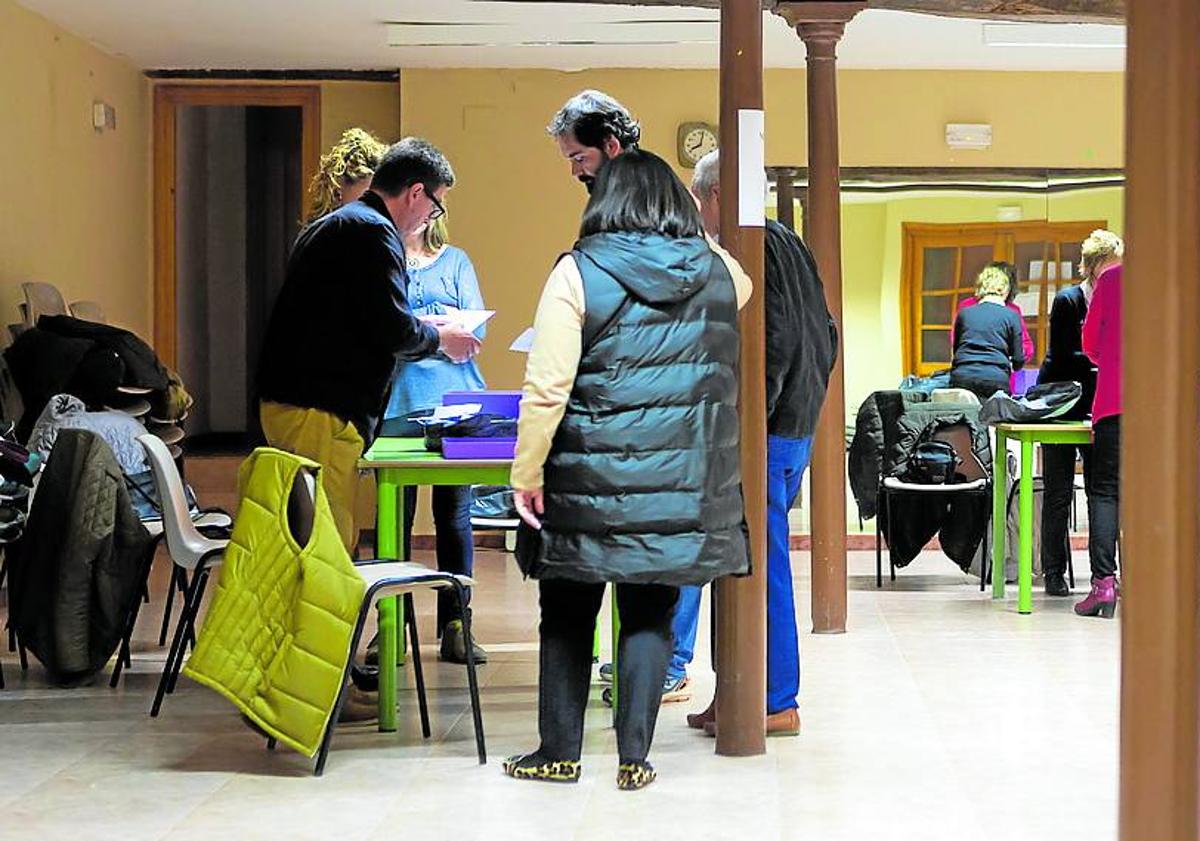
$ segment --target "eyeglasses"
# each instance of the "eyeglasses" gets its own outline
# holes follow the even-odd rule
[[[445,215],[446,211],[444,206],[435,195],[433,190],[426,185],[425,190],[428,197],[434,206],[434,209],[429,212],[427,219],[430,222],[435,221]]]

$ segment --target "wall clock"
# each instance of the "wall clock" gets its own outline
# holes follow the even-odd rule
[[[693,168],[698,161],[708,153],[718,148],[718,136],[716,127],[702,122],[687,122],[679,125],[677,136],[677,148],[678,158],[681,165],[688,168]]]

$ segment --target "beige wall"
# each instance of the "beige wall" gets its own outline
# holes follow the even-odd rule
[[[400,88],[396,82],[368,82],[330,81],[321,83],[321,148],[323,153],[335,144],[343,131],[352,127],[364,128],[386,142],[392,142],[400,138]]]
[[[542,128],[566,98],[588,85],[606,90],[626,104],[644,124],[643,145],[675,162],[675,130],[681,121],[717,119],[718,96],[716,71],[616,70],[576,73],[530,70],[443,70],[402,71],[402,132],[425,136],[446,150],[460,179],[449,198],[451,239],[468,251],[477,266],[486,301],[498,309],[480,362],[490,386],[518,387],[525,357],[506,350],[510,341],[530,323],[542,283],[555,257],[570,246],[586,196]],[[1123,158],[1123,77],[1119,74],[1061,74],[958,72],[845,71],[840,78],[843,165],[1121,167]],[[883,323],[895,320],[895,281],[882,262],[886,243],[900,235],[879,209],[846,220],[847,311],[866,315],[846,322],[847,360],[892,374],[897,367],[899,332]],[[805,164],[804,71],[776,70],[766,73],[767,159],[770,165]],[[952,152],[944,144],[944,123],[979,121],[994,125],[994,147],[984,152]],[[862,272],[858,269],[874,259],[880,268]],[[855,395],[868,384],[856,382]]]
[[[136,67],[104,53],[8,0],[0,0],[0,193],[6,202],[0,217],[0,345],[8,342],[7,324],[17,320],[21,281],[40,280],[56,284],[68,300],[98,300],[111,319],[149,338],[151,323],[150,264],[150,85]],[[97,98],[116,108],[117,128],[98,135],[91,126],[92,103]]]

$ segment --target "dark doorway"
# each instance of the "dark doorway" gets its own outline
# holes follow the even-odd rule
[[[257,416],[255,373],[267,320],[284,277],[288,251],[299,229],[303,197],[301,108],[286,106],[181,106],[176,113],[176,321],[178,370],[196,401],[188,421],[189,452],[245,452],[262,442]]]

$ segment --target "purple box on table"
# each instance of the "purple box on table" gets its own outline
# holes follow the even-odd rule
[[[442,405],[446,406],[468,404],[480,404],[482,413],[497,415],[502,417],[517,418],[519,414],[519,405],[521,397],[521,390],[479,390],[477,391],[451,391],[444,393]]]
[[[516,438],[444,438],[442,444],[444,458],[452,460],[513,459],[515,454]]]

